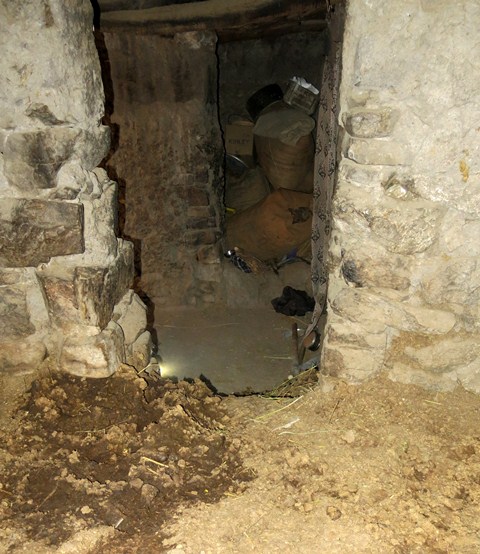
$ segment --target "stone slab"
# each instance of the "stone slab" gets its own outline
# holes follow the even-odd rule
[[[83,225],[83,208],[81,204],[12,198],[2,199],[0,206],[0,265],[11,267],[23,267],[36,266],[43,262],[47,262],[53,257],[80,253],[84,251]]]

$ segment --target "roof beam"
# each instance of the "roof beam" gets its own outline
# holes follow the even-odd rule
[[[171,37],[177,33],[192,31],[215,31],[221,40],[235,40],[268,36],[274,34],[307,31],[319,31],[325,28],[325,19],[327,11],[326,0],[243,0],[239,1],[223,0],[203,0],[203,1],[172,5],[141,10],[130,10],[106,12],[101,15],[100,27],[102,31],[125,30],[133,30],[140,33],[153,33]]]

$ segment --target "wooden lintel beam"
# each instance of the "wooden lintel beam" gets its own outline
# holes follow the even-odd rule
[[[215,31],[222,40],[238,40],[244,38],[255,38],[267,33],[295,32],[309,30],[321,30],[326,16],[326,0],[204,0],[204,1],[158,7],[142,10],[107,12],[101,15],[100,27],[102,31],[134,30],[139,33],[154,33],[166,36],[172,36],[178,33],[192,31]],[[316,22],[308,27],[308,19]]]

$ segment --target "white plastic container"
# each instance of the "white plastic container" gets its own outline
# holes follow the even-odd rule
[[[319,98],[319,91],[312,85],[303,79],[304,78],[293,77],[290,81],[283,99],[286,103],[293,107],[301,110],[310,115],[314,112],[317,106]]]

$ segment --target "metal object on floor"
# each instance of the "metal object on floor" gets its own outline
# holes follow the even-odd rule
[[[249,170],[248,166],[244,160],[237,156],[230,154],[226,154],[225,158],[226,164],[226,170],[228,171],[233,175],[237,177],[241,176]]]
[[[293,375],[297,375],[301,372],[311,368],[318,364],[319,360],[318,356],[304,362],[303,361],[306,349],[313,351],[318,350],[320,343],[320,333],[315,329],[305,336],[299,344],[298,327],[297,323],[292,323],[292,333],[294,361],[292,372]]]
[[[306,349],[310,350],[311,351],[317,351],[320,345],[320,333],[315,329],[309,333],[305,336],[302,342]]]

